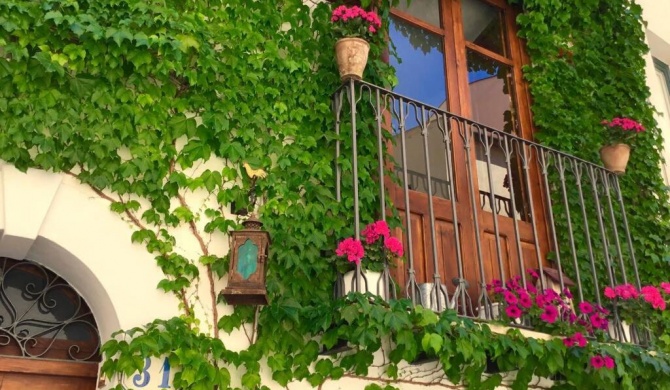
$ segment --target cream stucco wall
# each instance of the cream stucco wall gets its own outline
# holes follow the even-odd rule
[[[100,198],[92,191],[79,183],[71,176],[34,170],[24,173],[7,164],[1,164],[0,172],[0,256],[18,259],[29,259],[44,265],[68,281],[84,298],[91,308],[98,324],[103,341],[119,329],[137,326],[159,318],[170,318],[176,314],[177,303],[172,297],[157,290],[156,286],[163,276],[152,257],[142,246],[129,243],[131,230],[127,223],[109,210],[109,202]]]
[[[651,93],[650,102],[659,112],[656,118],[662,131],[662,135],[665,141],[663,155],[665,162],[662,166],[662,171],[666,184],[670,186],[670,103],[668,87],[659,76],[654,64],[653,57],[670,66],[670,24],[668,20],[670,16],[670,1],[664,0],[635,0],[643,9],[643,17],[647,23],[646,36],[650,51],[646,56],[647,64],[646,68],[647,82]]]

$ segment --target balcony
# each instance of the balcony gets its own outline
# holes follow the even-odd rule
[[[524,286],[533,285],[542,290],[553,290],[573,307],[588,301],[611,310],[609,335],[620,342],[645,343],[648,336],[640,324],[628,324],[620,318],[616,304],[603,296],[604,287],[629,283],[641,287],[623,199],[617,175],[595,164],[517,136],[513,120],[507,120],[504,130],[495,129],[365,82],[350,80],[332,95],[336,126],[337,198],[352,208],[355,239],[361,237],[361,225],[378,219],[400,222],[393,233],[405,243],[405,261],[397,264],[385,264],[379,280],[373,280],[358,265],[352,276],[339,279],[336,293],[369,291],[387,299],[404,298],[438,312],[452,308],[462,316],[485,320],[499,320],[503,307],[492,298],[491,283],[497,279],[504,285],[514,279]],[[510,325],[529,328],[530,322],[522,318]],[[374,194],[360,183],[376,182]]]

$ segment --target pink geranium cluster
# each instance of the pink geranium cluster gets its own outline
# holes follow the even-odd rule
[[[371,223],[366,226],[361,233],[365,239],[367,244],[372,244],[382,237],[385,239],[390,236],[390,230],[387,223],[382,220]]]
[[[588,343],[587,340],[581,332],[575,332],[573,335],[565,338],[563,340],[564,345],[569,348],[576,346],[582,348],[586,347],[587,343]]]
[[[643,318],[654,320],[649,316],[650,310],[661,312],[665,311],[667,307],[667,303],[666,299],[670,296],[670,283],[664,282],[657,287],[652,285],[643,286],[639,289],[630,284],[625,284],[604,288],[604,296],[611,301],[613,306],[616,306],[617,311],[622,319],[629,323],[634,323]]]
[[[362,243],[358,240],[350,237],[341,241],[338,246],[336,250],[336,255],[342,257],[347,257],[348,261],[351,262],[360,263],[360,262],[364,255],[364,249]]]
[[[331,22],[336,23],[341,32],[344,36],[362,36],[376,34],[382,25],[381,19],[377,13],[373,11],[366,11],[362,8],[358,6],[347,7],[346,5],[342,5],[335,8],[332,13]]]
[[[610,138],[612,143],[616,143],[625,142],[637,134],[645,131],[644,126],[635,120],[625,117],[616,117],[611,120],[604,120],[600,123],[610,130],[608,137]]]
[[[404,251],[403,246],[400,240],[390,235],[390,230],[388,225],[385,221],[381,220],[372,223],[366,226],[361,233],[364,239],[364,243],[352,237],[346,238],[339,243],[335,253],[339,257],[344,257],[350,262],[360,265],[362,259],[367,256],[367,259],[371,262],[382,263],[388,259],[388,253],[398,257],[402,257]]]
[[[604,290],[605,297],[611,300],[619,299],[623,306],[634,306],[640,302],[640,298],[654,309],[660,310],[662,311],[666,309],[667,305],[666,301],[661,292],[662,289],[666,295],[670,295],[670,283],[664,282],[660,284],[661,289],[651,285],[644,286],[639,290],[630,284],[618,285],[614,287],[606,287]],[[627,305],[627,301],[632,303],[628,304]]]
[[[579,303],[577,313],[574,309],[571,301],[572,295],[567,288],[560,294],[552,289],[538,290],[533,283],[527,282],[523,286],[520,280],[520,276],[516,276],[505,283],[495,279],[487,288],[494,294],[494,300],[503,303],[505,307],[504,316],[507,321],[514,320],[524,317],[538,330],[555,331],[563,332],[579,330],[592,335],[599,330],[604,330],[608,328],[608,321],[606,317],[610,313],[605,309],[586,301]],[[566,342],[572,345],[582,345],[585,341],[581,332],[577,332]],[[528,270],[529,274],[535,279],[540,276],[533,270]]]
[[[591,365],[594,369],[600,369],[604,368],[608,369],[612,369],[615,367],[615,363],[613,358],[609,356],[605,355],[596,355],[591,357],[590,361]]]

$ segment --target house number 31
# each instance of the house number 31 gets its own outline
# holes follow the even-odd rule
[[[146,358],[144,366],[141,372],[133,376],[133,385],[139,388],[143,388],[148,386],[151,381],[151,375],[149,371],[152,362],[150,358]],[[160,389],[170,389],[170,364],[167,357],[162,361],[162,366],[159,371],[161,377],[161,381],[157,388]]]

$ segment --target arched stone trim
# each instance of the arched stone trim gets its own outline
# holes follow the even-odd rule
[[[109,202],[99,197],[89,188],[81,184],[74,177],[32,169],[24,173],[7,164],[0,164],[0,256],[31,260],[43,265],[69,282],[88,303],[97,321],[103,342],[115,331],[142,325],[157,318],[169,318],[178,314],[178,304],[175,298],[158,290],[156,286],[163,277],[153,258],[142,246],[130,243],[133,227],[109,210]]]

